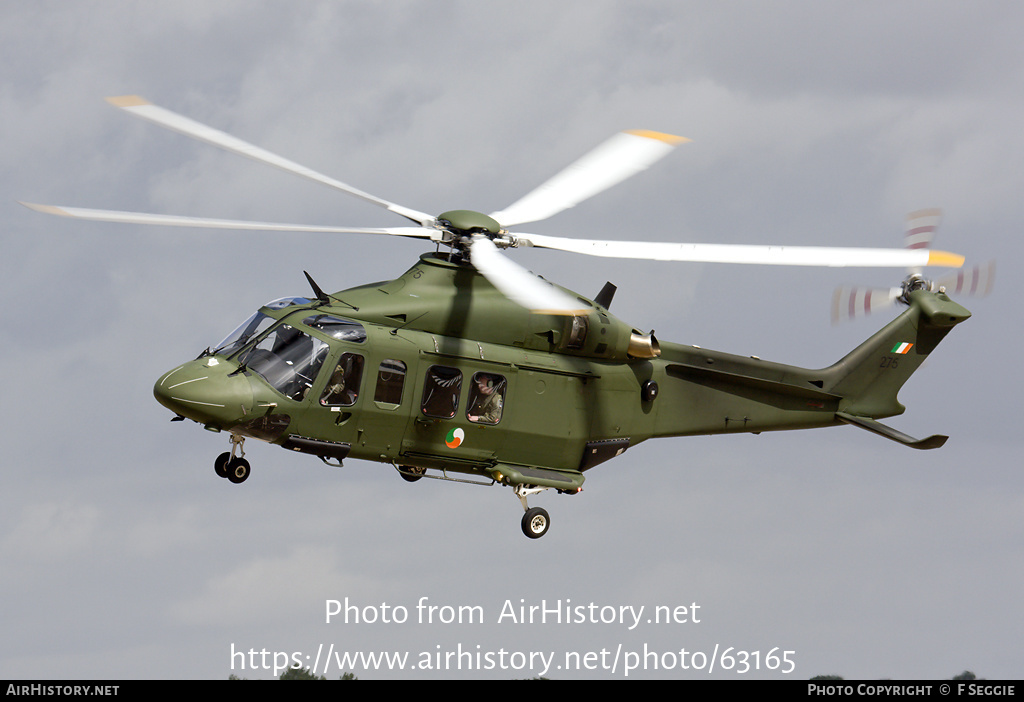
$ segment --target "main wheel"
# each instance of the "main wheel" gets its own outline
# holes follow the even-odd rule
[[[411,482],[416,482],[424,476],[426,472],[426,468],[411,466],[398,466],[399,475],[406,481]]]
[[[215,471],[218,476],[223,478],[227,478],[229,474],[228,467],[231,457],[231,452],[224,452],[215,459],[214,466]]]
[[[228,472],[227,476],[230,482],[237,484],[243,482],[248,478],[251,471],[249,462],[245,459],[240,457],[231,460],[227,465]]]
[[[525,513],[521,523],[524,534],[528,537],[534,539],[539,538],[547,532],[550,524],[550,518],[547,512],[543,508],[535,507],[530,509]]]

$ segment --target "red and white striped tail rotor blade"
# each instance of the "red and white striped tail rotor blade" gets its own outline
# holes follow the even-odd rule
[[[905,248],[912,249],[929,249],[941,219],[941,209],[925,209],[908,214],[906,219],[905,242]]]
[[[974,266],[943,277],[936,281],[936,285],[944,289],[947,293],[952,295],[965,294],[977,296],[985,296],[989,294],[994,284],[995,274],[995,260],[987,263]]]
[[[832,311],[832,320],[834,324],[859,318],[883,309],[890,308],[902,293],[902,288],[881,288],[841,287],[836,289],[833,296]]]

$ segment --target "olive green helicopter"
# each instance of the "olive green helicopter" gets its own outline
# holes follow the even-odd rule
[[[230,449],[214,460],[215,474],[240,484],[251,474],[243,446],[249,437],[312,455],[335,467],[348,457],[391,464],[407,482],[427,478],[510,487],[523,506],[522,530],[530,539],[544,536],[551,521],[545,509],[528,505],[528,498],[545,490],[577,495],[589,470],[650,438],[802,429],[850,424],[916,449],[938,448],[948,437],[913,438],[877,421],[904,412],[896,393],[942,339],[971,313],[949,298],[943,286],[922,278],[923,266],[961,268],[964,257],[927,248],[876,249],[698,244],[571,239],[509,230],[553,216],[649,167],[686,139],[654,131],[622,131],[506,209],[488,215],[463,209],[431,215],[386,201],[133,95],[107,100],[135,116],[353,195],[413,221],[415,227],[347,228],[185,217],[22,203],[36,210],[61,216],[113,222],[208,228],[389,235],[429,240],[434,248],[398,278],[328,294],[306,273],[312,296],[281,298],[263,306],[221,342],[159,377],[153,389],[157,400],[175,414],[172,421],[188,419],[229,436]],[[547,248],[596,256],[650,260],[810,266],[900,267],[912,271],[889,298],[907,306],[896,318],[832,366],[817,371],[663,341],[616,318],[609,310],[616,287],[608,282],[593,299],[554,285],[511,261],[502,251],[523,247]]]

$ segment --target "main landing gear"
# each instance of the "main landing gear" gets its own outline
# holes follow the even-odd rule
[[[530,508],[527,503],[527,497],[551,488],[543,487],[529,487],[522,485],[517,485],[513,490],[521,502],[525,513],[521,522],[523,532],[528,538],[535,539],[542,537],[547,531],[550,525],[550,517],[545,509],[538,507]]]
[[[524,513],[521,523],[522,531],[528,538],[537,539],[543,536],[547,532],[550,525],[550,517],[547,511],[539,507],[530,508],[527,502],[528,497],[550,489],[555,489],[562,494],[578,494],[580,488],[563,489],[541,486],[518,484],[513,487],[514,493],[519,499],[524,509]],[[429,475],[426,468],[403,465],[393,464],[397,471],[403,479],[409,482],[414,482],[424,477],[480,485],[493,485],[498,481],[494,478],[488,483],[477,480],[459,479],[450,477],[446,474],[442,476]]]
[[[217,475],[226,478],[231,482],[236,484],[244,482],[248,478],[251,471],[249,462],[244,457],[243,445],[246,438],[232,433],[230,440],[232,445],[231,451],[220,454],[214,462],[214,468]]]
[[[394,465],[403,479],[408,482],[416,482],[426,475],[426,468],[414,466],[398,465]]]

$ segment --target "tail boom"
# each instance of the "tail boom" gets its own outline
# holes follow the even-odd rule
[[[901,414],[906,410],[896,397],[899,390],[952,328],[971,316],[969,312],[944,294],[921,290],[908,294],[909,308],[834,365],[817,371],[713,351],[662,342],[661,370],[656,375],[663,388],[651,416],[652,430],[645,438],[727,433],[756,433],[851,424],[916,449],[939,448],[947,438],[939,435],[917,440],[882,424],[876,420]]]

